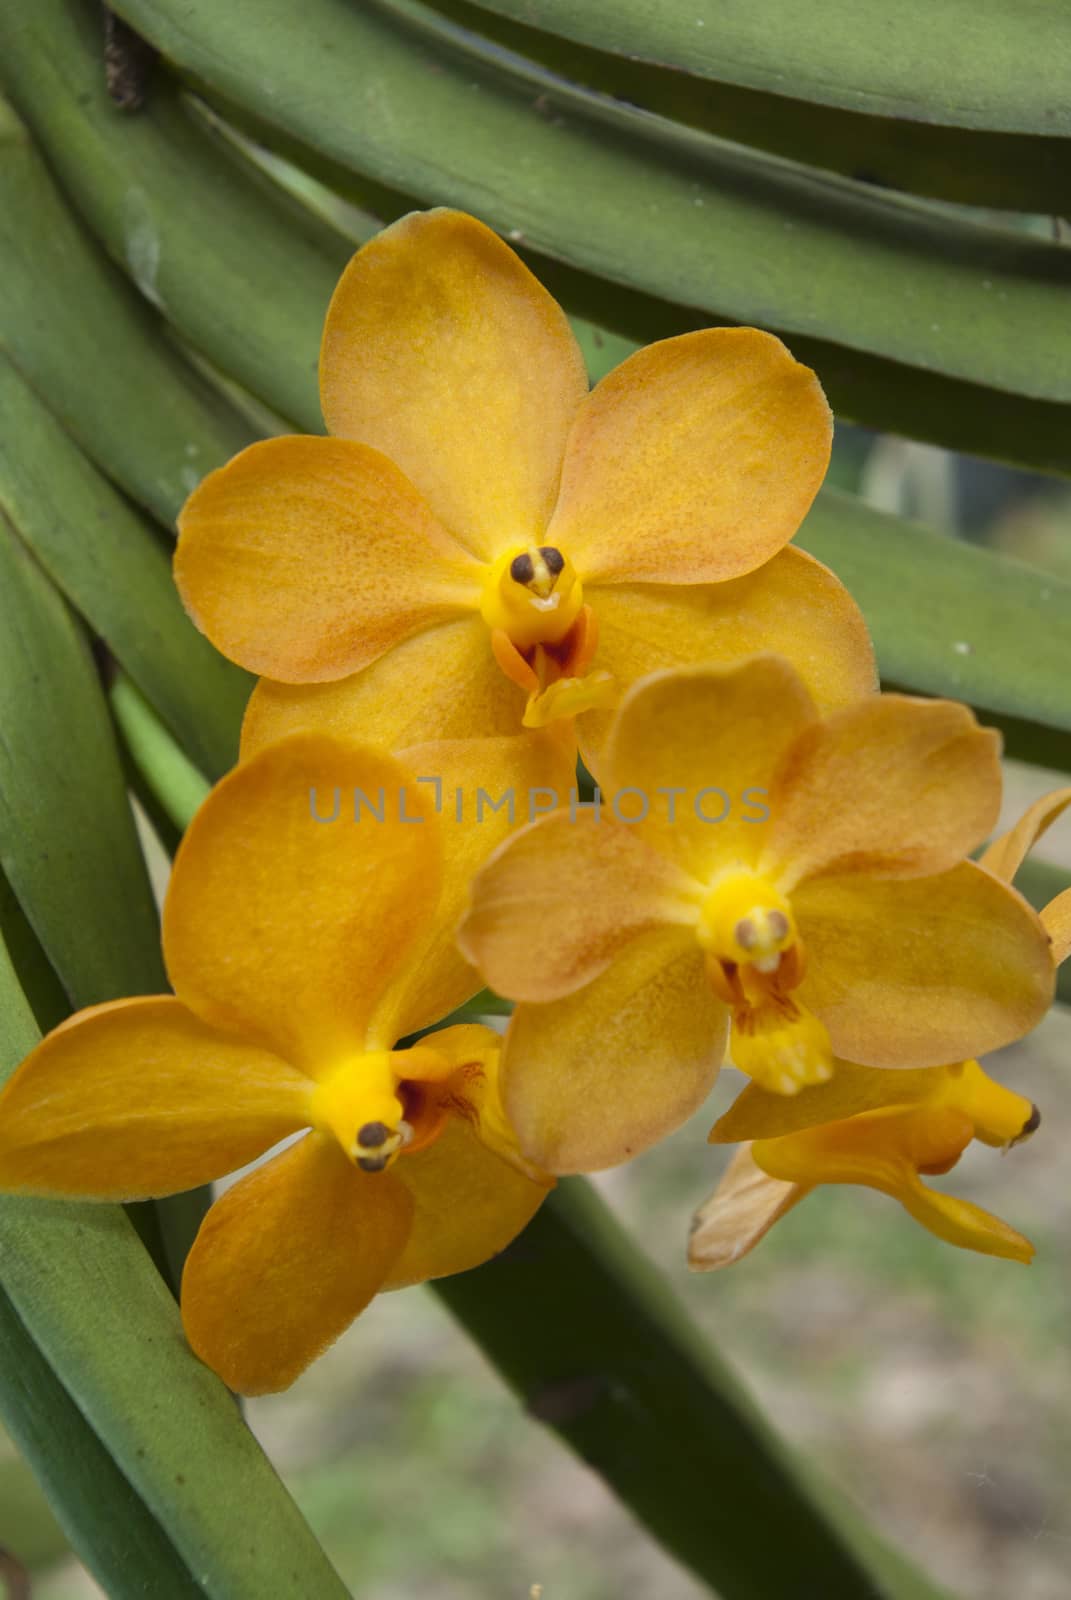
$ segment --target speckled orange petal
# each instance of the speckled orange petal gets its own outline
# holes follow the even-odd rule
[[[763,1239],[773,1226],[809,1192],[805,1186],[771,1177],[754,1163],[749,1142],[736,1152],[714,1192],[695,1214],[688,1243],[688,1266],[695,1271],[709,1271],[729,1266],[749,1253]]]
[[[364,1036],[369,1017],[436,908],[441,873],[439,832],[428,794],[391,757],[321,735],[304,733],[267,748],[223,779],[198,811],[180,847],[164,907],[164,950],[171,980],[179,996],[205,1020],[265,1044],[315,1077],[331,1071],[348,1054],[369,1047]]]
[[[724,1055],[729,1015],[706,980],[703,956],[689,930],[662,929],[636,938],[597,979],[570,996],[550,1004],[518,1006],[511,1021],[502,1062],[502,1099],[524,1154],[543,1169],[560,1174],[595,1171],[624,1161],[668,1135],[698,1109],[712,1088]]]
[[[333,683],[295,686],[263,678],[257,684],[248,704],[242,730],[242,760],[290,733],[315,730],[390,750],[435,739],[472,739],[520,732],[526,695],[505,677],[491,655],[486,624],[475,616],[427,630],[399,644],[362,671]]]
[[[729,1143],[772,1138],[888,1106],[923,1101],[945,1079],[946,1067],[938,1066],[899,1070],[864,1066],[837,1059],[830,1081],[805,1087],[792,1097],[771,1093],[751,1082],[715,1125],[709,1137],[710,1143]]]
[[[367,446],[345,440],[292,436],[258,442],[204,479],[182,508],[174,567],[176,585],[192,618],[222,652],[250,670],[289,683],[313,683],[340,678],[361,668],[410,635],[478,607],[482,570],[438,523],[420,494],[393,462]]]
[[[1055,964],[1060,965],[1071,953],[1071,888],[1054,898],[1041,912],[1041,920],[1052,942],[1052,957]]]
[[[723,866],[754,863],[761,854],[769,827],[769,789],[786,749],[818,713],[792,665],[780,657],[765,654],[731,666],[699,666],[655,674],[635,685],[624,699],[601,761],[599,776],[609,797],[630,791],[649,797],[649,813],[634,825],[635,834],[704,884]],[[638,814],[639,800],[627,802]]]
[[[980,858],[982,865],[1004,882],[1010,883],[1027,855],[1037,841],[1071,804],[1071,787],[1064,787],[1045,795],[1032,804],[1012,828],[991,842]]]
[[[507,546],[540,537],[553,508],[567,433],[588,386],[583,360],[564,313],[508,246],[474,217],[439,208],[403,217],[364,246],[349,264],[335,292],[327,315],[320,360],[321,401],[330,432],[372,445],[392,458],[422,490],[441,521],[469,548],[487,560]]]
[[[275,1392],[289,1386],[346,1328],[376,1294],[404,1248],[411,1223],[412,1203],[407,1187],[390,1172],[367,1176],[350,1164],[334,1139],[312,1132],[234,1185],[210,1209],[186,1262],[182,1284],[182,1317],[191,1348],[236,1392],[252,1395]]]
[[[1042,1018],[1053,996],[1054,970],[1044,927],[1023,898],[970,861],[929,879],[877,880],[854,875],[807,880],[793,895],[793,906],[809,965],[796,997],[825,1023],[838,1056],[872,1066],[916,1068],[981,1055],[1022,1037]]]
[[[475,1127],[463,1118],[451,1115],[441,1135],[426,1148],[400,1160],[394,1170],[410,1192],[414,1204],[413,1221],[406,1247],[390,1272],[383,1288],[398,1288],[474,1268],[505,1248],[533,1217],[554,1181],[536,1182],[509,1164],[482,1142]]]
[[[596,665],[611,672],[622,690],[651,672],[675,667],[735,663],[754,653],[775,652],[791,661],[820,711],[848,704],[877,688],[873,650],[860,609],[839,579],[807,553],[790,546],[753,573],[721,583],[693,585],[622,585],[587,589],[600,628]],[[613,717],[608,711],[592,711],[579,718],[578,732],[585,763],[597,777]]]
[[[698,583],[735,577],[756,569],[795,535],[826,473],[832,441],[832,414],[814,373],[797,363],[779,339],[756,329],[703,329],[648,346],[628,358],[599,383],[579,411],[567,444],[559,501],[546,538],[569,552],[584,581]]]
[[[373,1024],[384,1040],[395,1039],[435,1023],[477,991],[482,980],[458,945],[457,930],[469,901],[475,876],[498,847],[539,807],[546,811],[566,802],[575,779],[575,758],[571,739],[561,740],[557,728],[538,732],[481,740],[444,740],[408,747],[399,757],[434,798],[443,844],[442,888],[433,912],[425,921],[419,939],[383,997]]]
[[[127,1201],[187,1190],[236,1170],[308,1122],[309,1081],[281,1059],[203,1023],[173,996],[114,1001],[82,1011],[48,1035],[20,1066],[0,1096],[0,1190]]]
[[[887,877],[912,877],[944,871],[970,852],[989,832],[999,814],[1001,793],[1000,738],[994,731],[980,728],[969,709],[954,702],[885,695],[869,697],[803,730],[787,752],[775,776],[769,796],[771,819],[761,867],[785,887],[824,873],[869,873]]]
[[[489,862],[472,885],[472,904],[459,929],[459,946],[494,991],[517,1000],[547,1002],[572,993],[598,976],[639,934],[669,923],[691,930],[699,918],[694,886],[682,871],[639,839],[635,831],[598,816],[591,808],[565,809],[524,829]]]

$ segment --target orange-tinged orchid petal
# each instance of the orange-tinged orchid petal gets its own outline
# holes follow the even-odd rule
[[[182,1318],[191,1347],[235,1391],[251,1395],[278,1391],[288,1385],[346,1329],[379,1289],[406,1245],[413,1209],[409,1191],[391,1172],[367,1175],[352,1166],[334,1140],[312,1132],[234,1185],[210,1209],[186,1262],[182,1285]]]
[[[400,1160],[395,1171],[409,1189],[414,1201],[413,1225],[404,1251],[383,1287],[394,1288],[470,1269],[502,1250],[531,1219],[555,1180],[523,1161],[501,1106],[498,1084],[501,1038],[490,1029],[479,1025],[459,1025],[424,1036],[423,1044],[455,1063],[455,1072],[441,1087],[449,1116],[438,1139]]]
[[[761,854],[769,825],[768,792],[786,749],[818,714],[798,675],[787,661],[773,655],[755,657],[732,666],[701,666],[654,674],[633,687],[623,702],[602,759],[600,777],[610,795],[632,790],[650,798],[648,815],[634,825],[636,835],[705,884],[724,865],[754,863]]]
[[[242,760],[291,733],[315,730],[390,751],[434,739],[471,739],[519,733],[526,696],[500,671],[491,654],[486,625],[476,616],[430,628],[402,643],[358,673],[332,683],[296,686],[260,679],[250,698],[242,728]]]
[[[1055,965],[1059,965],[1071,955],[1071,889],[1067,889],[1054,898],[1040,913],[1041,920],[1051,941],[1051,953]]]
[[[544,1200],[554,1179],[536,1183],[491,1151],[463,1118],[452,1117],[437,1140],[399,1163],[398,1177],[408,1188],[414,1200],[413,1226],[406,1245],[383,1285],[383,1289],[396,1289],[478,1267],[505,1248],[525,1227]]]
[[[850,703],[878,687],[873,650],[860,609],[837,577],[807,553],[789,546],[753,573],[721,583],[692,585],[622,585],[588,590],[600,624],[596,665],[612,674],[622,693],[629,685],[657,670],[698,664],[733,664],[752,654],[772,651],[789,658],[821,711]],[[601,775],[601,756],[613,718],[607,711],[592,711],[579,718],[578,731],[584,761],[596,776]]]
[[[715,1270],[732,1264],[750,1252],[779,1220],[809,1192],[808,1188],[796,1183],[772,1177],[754,1162],[749,1142],[735,1153],[717,1188],[695,1214],[688,1243],[688,1266],[695,1271]]]
[[[787,752],[773,782],[769,798],[771,820],[761,868],[788,890],[805,878],[827,873],[862,873],[884,877],[913,877],[942,872],[964,857],[989,832],[999,814],[1001,790],[1000,741],[995,731],[979,728],[970,709],[950,701],[930,701],[890,694],[870,697],[804,729]]]
[[[1009,1224],[973,1203],[935,1190],[921,1182],[916,1174],[909,1172],[904,1175],[902,1188],[895,1196],[913,1218],[934,1235],[948,1243],[984,1254],[1029,1264],[1035,1253],[1032,1243]]]
[[[970,861],[926,879],[885,880],[846,876],[808,880],[793,893],[792,902],[809,965],[796,997],[825,1023],[837,1055],[873,1066],[916,1068],[987,1053],[1025,1035],[1041,1018],[1053,998],[1054,970],[1045,929],[1022,897]]]
[[[756,571],[723,582],[676,585],[639,582],[587,587],[599,627],[597,661],[608,668],[625,686],[654,671],[699,663],[730,664],[754,654],[769,652],[784,655],[793,663],[819,708],[826,711],[850,703],[878,686],[873,649],[862,613],[842,582],[814,556],[790,545]]]
[[[392,758],[319,734],[295,735],[263,751],[223,779],[198,811],[179,849],[164,909],[164,949],[169,975],[179,997],[207,1021],[264,1044],[317,1078],[334,1070],[348,1055],[393,1045],[394,1039],[365,1038],[369,1017],[434,912],[440,884],[440,844],[428,794]]]
[[[603,972],[638,935],[666,924],[679,924],[691,936],[697,917],[696,885],[669,860],[652,849],[632,829],[604,819],[587,806],[562,810],[522,830],[481,870],[473,886],[473,903],[458,932],[460,946],[494,990],[516,1000],[546,1002],[575,992]]]
[[[533,803],[549,808],[566,801],[576,777],[572,741],[563,742],[555,729],[541,733],[468,741],[443,740],[410,747],[399,754],[407,769],[419,778],[429,778],[439,820],[443,849],[442,887],[433,912],[426,916],[419,938],[377,1006],[374,1025],[383,1037],[402,1037],[437,1022],[479,989],[481,981],[457,943],[457,931],[470,897],[473,879],[491,855],[527,816]]]
[[[420,494],[391,460],[365,445],[346,440],[293,436],[257,442],[205,478],[181,511],[174,571],[180,594],[193,619],[223,653],[247,668],[285,682],[306,683],[337,679],[360,669],[412,634],[472,610],[479,602],[482,569],[437,521]]]
[[[946,1242],[988,1254],[1029,1263],[1034,1251],[1028,1240],[1007,1224],[971,1203],[933,1190],[921,1182],[918,1170],[944,1171],[953,1165],[974,1134],[969,1116],[949,1106],[938,1110],[907,1108],[867,1114],[783,1137],[753,1142],[750,1155],[759,1167],[781,1181],[813,1186],[818,1183],[859,1184],[879,1190],[898,1200],[915,1220]]]
[[[700,1106],[714,1084],[724,1052],[729,1014],[705,981],[703,958],[688,930],[662,929],[640,936],[592,983],[552,1005],[519,1005],[511,1020],[502,1062],[502,1097],[524,1154],[545,1170],[559,1174],[597,1170],[620,1163],[667,1136]]]
[[[697,583],[733,578],[755,569],[781,549],[797,531],[826,473],[832,441],[832,415],[814,373],[797,363],[778,339],[757,329],[704,329],[657,343],[635,353],[603,379],[580,408],[566,447],[559,501],[547,535],[548,542],[570,551],[587,581]]]
[[[447,209],[406,215],[366,244],[350,262],[335,292],[327,315],[320,361],[321,400],[329,431],[383,450],[418,485],[445,526],[485,560],[512,544],[538,540],[554,506],[567,433],[588,386],[583,360],[563,311],[507,245],[474,218]]]
[[[837,1059],[831,1080],[802,1088],[794,1097],[771,1093],[750,1082],[710,1132],[710,1143],[732,1143],[772,1138],[892,1105],[916,1103],[927,1098],[942,1079],[947,1069],[940,1066],[898,1070],[865,1066]]]
[[[1042,797],[1032,805],[1012,828],[993,841],[981,855],[981,864],[1004,882],[1010,883],[1027,855],[1037,841],[1071,804],[1071,786],[1056,790]]]
[[[485,1024],[453,1024],[423,1037],[423,1042],[449,1064],[449,1073],[443,1081],[444,1102],[452,1115],[460,1116],[477,1135],[482,1145],[527,1177],[545,1187],[553,1181],[548,1174],[526,1158],[517,1143],[515,1132],[506,1117],[501,1097],[501,1075],[502,1035]]]
[[[126,1201],[175,1193],[215,1179],[251,1161],[282,1138],[308,1124],[309,1081],[277,1057],[203,1023],[175,998],[163,995],[111,1002],[84,1010],[47,1036],[10,1079],[0,1101],[0,1186],[4,1191]]]

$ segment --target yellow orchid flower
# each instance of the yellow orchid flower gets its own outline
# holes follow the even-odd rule
[[[1004,1150],[1034,1134],[1041,1121],[1037,1106],[990,1078],[974,1058],[954,1064],[897,1072],[838,1061],[832,1082],[805,1089],[791,1102],[749,1084],[711,1132],[711,1143],[742,1143],[711,1197],[696,1214],[689,1245],[689,1264],[696,1270],[711,1270],[732,1264],[753,1249],[776,1222],[820,1184],[861,1184],[895,1197],[915,1220],[947,1243],[1028,1263],[1034,1248],[1019,1232],[974,1204],[929,1188],[921,1178],[950,1171],[973,1138]],[[1009,883],[1037,837],[1071,804],[1071,788],[1063,788],[1037,801],[1010,831],[990,844],[981,859],[988,872]],[[1051,938],[1054,969],[1071,953],[1071,892],[1066,891],[1043,909],[1040,920]]]
[[[0,1189],[19,1193],[127,1201],[185,1190],[241,1168],[290,1135],[302,1136],[229,1188],[211,1207],[188,1258],[182,1284],[182,1316],[192,1348],[235,1390],[255,1394],[285,1387],[344,1330],[376,1292],[471,1268],[505,1246],[534,1214],[551,1181],[518,1156],[501,1109],[497,1085],[498,1035],[479,1025],[447,1026],[402,1049],[397,1041],[437,1022],[476,987],[451,944],[457,894],[448,881],[471,870],[466,850],[445,852],[432,794],[392,758],[324,735],[294,735],[239,766],[213,790],[195,817],[177,856],[164,910],[164,954],[175,994],[117,1001],[82,1011],[44,1038],[0,1093]]]
[[[226,655],[262,676],[247,713],[247,748],[313,725],[388,748],[425,739],[502,734],[564,720],[580,714],[588,758],[609,726],[606,709],[635,678],[678,662],[732,659],[771,647],[792,658],[821,705],[844,704],[875,686],[872,652],[859,611],[832,572],[789,545],[826,472],[833,428],[819,382],[772,335],[751,329],[709,329],[657,343],[628,358],[589,394],[582,356],[563,312],[505,243],[469,215],[439,210],[407,216],[362,247],[343,274],[327,314],[320,360],[321,403],[331,437],[290,436],[257,443],[203,481],[181,513],[174,576],[191,617]]]
[[[592,1170],[619,1162],[667,1134],[702,1104],[718,1071],[731,1021],[730,1058],[763,1086],[785,1096],[831,1076],[834,1053],[870,1065],[909,1069],[1004,1045],[1035,1024],[1051,1000],[1054,973],[1044,928],[1021,896],[964,856],[991,828],[1000,804],[999,740],[960,705],[891,695],[869,697],[822,719],[794,667],[776,656],[758,656],[736,665],[656,673],[629,690],[602,755],[606,794],[599,809],[571,807],[520,830],[494,854],[475,880],[472,906],[460,928],[461,946],[496,991],[521,1002],[511,1022],[502,1068],[505,1106],[528,1156],[553,1172]]]

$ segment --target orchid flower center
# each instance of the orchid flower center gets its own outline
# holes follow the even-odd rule
[[[698,932],[700,943],[718,961],[738,967],[750,966],[760,975],[771,978],[780,970],[784,956],[796,945],[798,936],[790,902],[770,881],[749,871],[740,870],[724,875],[710,888],[703,904]]]
[[[741,867],[725,872],[711,884],[700,911],[696,937],[707,954],[707,973],[714,990],[732,1010],[733,1026],[730,1053],[735,1065],[772,1093],[793,1094],[806,1085],[826,1081],[832,1074],[832,1050],[824,1024],[792,996],[804,976],[804,953],[790,900],[771,880]]]
[[[448,1110],[434,1090],[454,1070],[436,1051],[418,1046],[408,1050],[367,1052],[345,1062],[319,1083],[312,1097],[311,1118],[313,1125],[335,1136],[346,1155],[360,1170],[370,1173],[384,1172],[399,1155],[426,1147],[440,1134]]]
[[[583,604],[582,586],[572,562],[556,547],[530,545],[513,548],[497,558],[488,571],[481,601],[481,614],[491,630],[501,630],[520,651],[526,651],[539,644],[554,645],[561,643],[577,620]]]

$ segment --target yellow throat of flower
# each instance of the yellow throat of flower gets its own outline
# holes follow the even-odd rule
[[[768,1091],[792,1095],[804,1086],[828,1080],[832,1073],[834,1058],[824,1024],[791,996],[804,974],[804,954],[790,900],[772,881],[743,867],[724,872],[710,887],[700,913],[696,936],[707,955],[707,972],[714,989],[734,1013],[730,1054],[735,1065]]]
[[[503,631],[520,652],[525,652],[537,644],[556,645],[562,642],[577,620],[583,605],[583,592],[580,580],[569,558],[554,546],[532,545],[513,548],[497,558],[489,570],[481,600],[481,614],[490,629]]]
[[[364,1172],[375,1173],[385,1171],[401,1153],[425,1147],[439,1134],[446,1112],[438,1103],[431,1086],[444,1080],[455,1068],[434,1050],[416,1046],[408,1050],[367,1052],[347,1061],[320,1082],[312,1097],[311,1118],[313,1125],[335,1136],[346,1155]]]
[[[591,607],[584,603],[581,580],[567,555],[553,545],[512,547],[489,567],[479,610],[490,631],[492,652],[505,675],[525,691],[528,698],[523,717],[524,727],[538,728],[594,708],[607,708],[616,703],[619,688],[609,672],[589,670],[597,645],[597,623]]]

